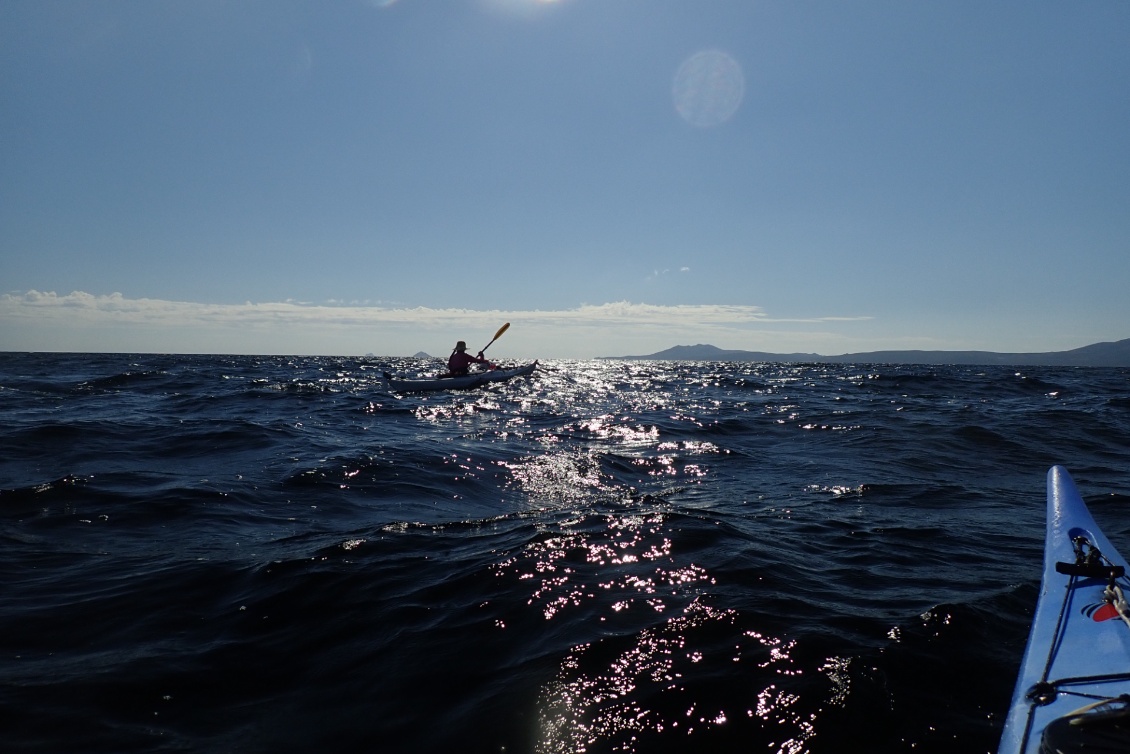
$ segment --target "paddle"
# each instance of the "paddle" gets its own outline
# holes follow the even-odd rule
[[[480,354],[484,352],[494,342],[505,333],[510,326],[509,321],[502,326],[498,330],[495,334],[493,339],[482,350],[481,348]]]

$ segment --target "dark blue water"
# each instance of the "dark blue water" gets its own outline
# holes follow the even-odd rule
[[[1114,542],[1130,550],[1130,369],[1100,369],[551,362],[531,377],[470,392],[410,396],[385,393],[380,372],[421,369],[415,360],[211,356],[0,354],[0,728],[6,750],[28,752],[829,752],[978,752],[995,750],[1025,641],[1041,570],[1046,470],[1064,463]]]

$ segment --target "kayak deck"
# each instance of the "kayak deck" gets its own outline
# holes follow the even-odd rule
[[[1040,751],[1041,739],[1049,725],[1057,724],[1050,734],[1072,731],[1092,732],[1102,729],[1109,733],[1111,720],[1121,719],[1123,727],[1130,722],[1130,716],[1113,711],[1105,717],[1095,712],[1080,716],[1089,719],[1082,725],[1056,721],[1092,703],[1130,693],[1130,622],[1120,614],[1119,601],[1123,590],[1130,596],[1126,561],[1106,538],[1087,509],[1067,470],[1057,465],[1047,473],[1047,533],[1042,583],[1025,653],[998,754],[1034,754]],[[1130,604],[1120,612],[1130,613]]]
[[[403,392],[420,392],[471,389],[490,383],[505,381],[515,377],[531,374],[539,363],[535,362],[517,368],[488,370],[455,377],[414,378],[402,378],[393,376],[386,372],[382,374],[391,390]]]

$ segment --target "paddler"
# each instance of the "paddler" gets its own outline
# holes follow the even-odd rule
[[[488,360],[483,357],[483,352],[481,351],[475,356],[468,354],[466,343],[461,340],[457,342],[448,362],[448,374],[444,377],[451,377],[465,375],[467,374],[472,363],[479,363],[485,365],[487,369],[493,369],[494,367]]]

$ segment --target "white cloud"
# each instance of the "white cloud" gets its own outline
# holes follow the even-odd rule
[[[664,306],[621,301],[561,310],[481,310],[396,307],[334,303],[318,305],[293,301],[233,304],[213,304],[144,298],[130,299],[118,293],[97,296],[79,290],[65,295],[30,290],[22,294],[0,294],[0,348],[7,350],[149,351],[239,353],[413,353],[422,349],[437,353],[445,351],[450,340],[475,338],[475,333],[492,333],[503,321],[517,324],[507,335],[505,347],[530,355],[575,357],[652,352],[683,342],[713,342],[728,347],[760,350],[797,341],[809,341],[818,333],[789,331],[787,325],[823,325],[869,318],[829,316],[784,319],[770,317],[761,307],[748,305],[686,305]],[[784,332],[765,331],[765,326],[786,327]]]

